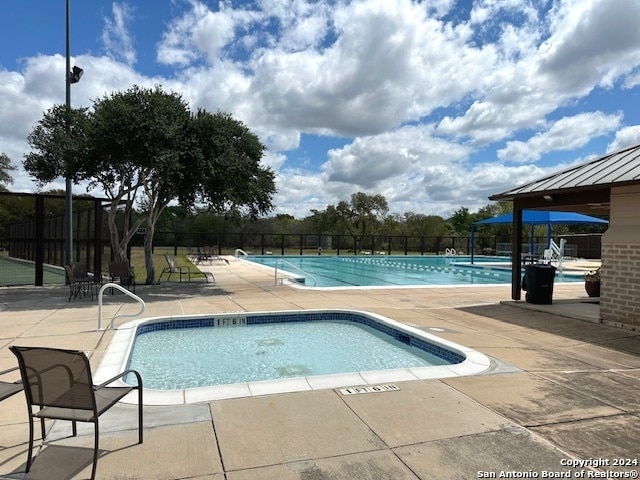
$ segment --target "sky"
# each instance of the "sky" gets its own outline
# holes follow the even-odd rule
[[[360,192],[385,196],[392,214],[416,213],[448,217],[463,206],[473,212],[490,203],[487,197],[640,141],[640,0],[222,0],[70,0],[71,62],[85,70],[80,82],[71,86],[72,107],[90,107],[95,99],[139,85],[181,94],[192,110],[227,111],[250,128],[267,148],[262,162],[276,173],[275,214],[286,213],[301,219]],[[36,192],[39,186],[22,169],[28,135],[49,107],[65,102],[66,0],[2,1],[0,26],[0,152],[8,155],[15,167],[11,191]],[[62,179],[43,188],[65,188]],[[85,193],[86,185],[75,185],[73,193]]]

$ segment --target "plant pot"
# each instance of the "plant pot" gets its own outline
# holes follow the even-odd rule
[[[585,289],[589,297],[599,297],[600,295],[600,282],[585,281]]]

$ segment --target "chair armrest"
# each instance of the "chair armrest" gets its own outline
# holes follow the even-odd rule
[[[19,367],[17,366],[1,371],[0,370],[0,375],[4,375],[5,374],[19,369]]]
[[[98,385],[94,385],[94,390],[98,390],[104,388],[106,388],[109,384],[114,382],[114,381],[122,378],[128,374],[131,373],[135,375],[137,380],[138,385],[132,388],[142,388],[142,380],[140,375],[137,371],[133,370],[126,370]]]
[[[2,371],[0,371],[0,376],[20,369],[16,366]],[[21,378],[12,382],[14,384],[22,384],[22,380]]]

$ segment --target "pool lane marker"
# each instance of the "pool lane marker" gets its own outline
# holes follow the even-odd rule
[[[344,395],[361,394],[368,393],[376,393],[392,391],[397,391],[401,389],[394,384],[385,384],[387,385],[372,386],[356,387],[344,388],[338,390]]]

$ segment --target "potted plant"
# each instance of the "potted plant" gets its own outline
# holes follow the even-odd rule
[[[600,266],[596,269],[588,272],[583,275],[585,282],[585,289],[589,297],[600,297]]]

